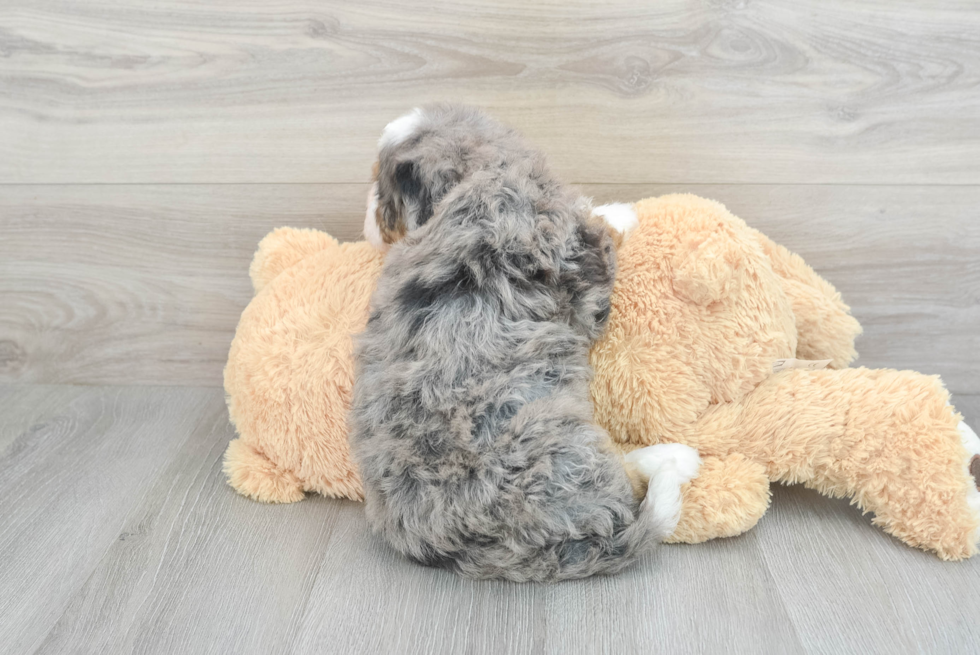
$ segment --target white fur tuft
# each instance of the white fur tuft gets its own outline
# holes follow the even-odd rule
[[[367,208],[364,226],[364,235],[367,241],[375,248],[383,252],[388,249],[388,244],[384,242],[377,221],[376,214],[378,206],[377,183],[375,182],[370,189],[367,200]]]
[[[698,475],[701,461],[698,451],[683,444],[659,444],[630,452],[623,458],[628,462],[635,464],[640,471],[649,477],[648,489],[644,503],[653,503],[652,509],[656,522],[665,527],[664,539],[673,533],[679,521],[682,503],[681,486]]]
[[[593,209],[594,214],[601,217],[608,225],[625,236],[629,234],[638,224],[637,216],[632,204],[622,203],[613,203],[602,205]]]
[[[967,457],[964,466],[966,470],[967,476],[971,483],[969,486],[967,501],[975,516],[980,520],[980,493],[973,482],[973,478],[969,471],[969,463],[975,455],[980,455],[980,437],[964,422],[960,422],[958,427],[963,445],[967,452]],[[975,542],[980,542],[980,528],[979,526],[975,537]]]
[[[396,145],[402,142],[412,134],[422,119],[423,114],[421,108],[415,108],[410,112],[388,123],[384,129],[378,143],[379,150],[387,146]]]

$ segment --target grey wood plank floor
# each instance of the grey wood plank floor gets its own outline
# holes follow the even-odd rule
[[[236,495],[221,476],[221,454],[231,434],[219,388],[85,387],[20,385],[0,387],[0,507],[4,508],[0,548],[0,653],[276,653],[471,653],[722,652],[769,653],[963,653],[980,646],[980,560],[947,564],[887,537],[844,501],[829,500],[799,487],[775,489],[772,509],[756,528],[743,536],[694,546],[665,546],[621,575],[550,586],[470,581],[401,560],[370,534],[358,503],[312,496],[291,506],[263,506]],[[956,402],[974,424],[980,419],[980,396],[958,396]]]
[[[852,507],[797,487],[775,488],[772,508],[756,528],[741,537],[694,546],[667,546],[620,576],[549,586],[477,583],[410,565],[371,537],[357,503],[312,497],[291,506],[266,507],[234,495],[219,470],[222,451],[232,436],[220,388],[221,371],[238,316],[250,297],[247,266],[259,238],[278,225],[322,228],[343,239],[358,238],[375,139],[385,122],[422,101],[457,99],[485,106],[537,142],[562,176],[602,202],[684,191],[710,197],[802,256],[840,289],[865,327],[859,364],[940,373],[968,421],[980,426],[980,12],[975,0],[680,0],[648,1],[382,0],[6,0],[0,3],[0,653],[630,653],[960,653],[980,651],[980,560],[948,564],[891,540]]]

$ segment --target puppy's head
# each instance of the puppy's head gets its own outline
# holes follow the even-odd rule
[[[369,194],[364,230],[365,236],[375,247],[384,250],[407,234],[426,225],[433,217],[439,203],[445,195],[473,170],[486,164],[486,160],[492,156],[492,143],[507,130],[479,110],[459,105],[442,104],[418,108],[389,123],[385,128],[378,143],[379,153],[374,168],[374,183]]]

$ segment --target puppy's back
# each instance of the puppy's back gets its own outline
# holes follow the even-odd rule
[[[607,448],[607,436],[593,424],[589,392],[588,347],[604,326],[614,270],[610,243],[588,223],[587,209],[550,175],[541,157],[497,125],[480,132],[487,119],[473,120],[467,111],[438,109],[434,119],[423,113],[415,125],[416,134],[403,134],[383,147],[379,169],[379,224],[389,229],[402,219],[406,235],[390,252],[374,298],[368,327],[359,338],[351,440],[365,486],[368,517],[375,528],[397,549],[422,563],[446,565],[472,577],[503,577],[519,580],[550,580],[616,571],[664,536],[665,526],[650,512],[640,512],[621,460]]]

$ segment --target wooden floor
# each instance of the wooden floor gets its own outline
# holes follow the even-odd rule
[[[219,459],[232,433],[224,406],[220,374],[238,316],[251,295],[246,266],[261,235],[280,225],[318,228],[357,239],[375,139],[387,121],[420,102],[452,98],[482,105],[528,134],[568,181],[604,202],[685,190],[720,200],[741,217],[800,254],[840,289],[865,327],[859,363],[940,373],[969,423],[980,425],[980,8],[974,0],[621,1],[395,0],[7,0],[0,4],[0,653],[461,653],[911,653],[980,652],[980,560],[948,564],[887,537],[851,506],[796,487],[776,489],[771,510],[754,530],[738,538],[663,549],[620,576],[549,586],[470,582],[397,559],[368,533],[359,504],[312,497],[289,507],[262,506],[239,497],[224,483]]]

